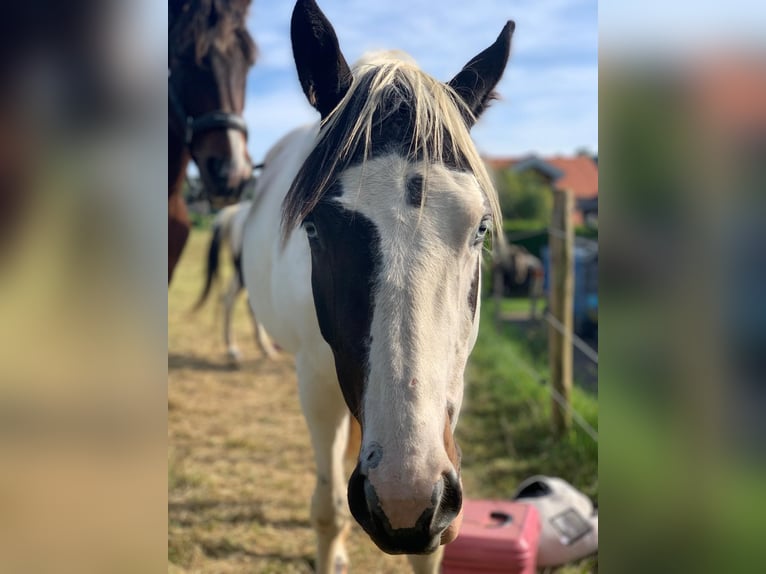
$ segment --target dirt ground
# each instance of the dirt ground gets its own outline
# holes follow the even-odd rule
[[[314,536],[309,521],[309,503],[314,484],[313,461],[308,432],[300,411],[292,359],[288,355],[275,362],[262,357],[255,346],[243,296],[237,306],[235,331],[244,360],[239,368],[232,367],[226,357],[221,332],[222,317],[217,292],[213,292],[207,306],[196,314],[189,313],[202,285],[202,270],[208,234],[194,231],[169,291],[168,344],[168,437],[169,529],[168,534],[169,572],[241,573],[304,573],[313,572]],[[363,573],[408,573],[406,558],[383,555],[355,523],[348,546],[353,571]]]

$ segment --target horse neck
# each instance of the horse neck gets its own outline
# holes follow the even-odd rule
[[[168,159],[169,191],[169,197],[179,192],[182,188],[188,165],[191,159],[190,155],[182,139],[176,130],[169,124],[168,149],[169,154]]]

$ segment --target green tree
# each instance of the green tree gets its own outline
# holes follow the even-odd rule
[[[497,173],[495,179],[501,207],[505,220],[535,220],[544,223],[549,223],[552,206],[552,194],[549,186],[540,175],[532,171],[518,172],[511,170],[504,170]]]

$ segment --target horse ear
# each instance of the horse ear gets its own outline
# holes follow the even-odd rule
[[[294,57],[299,77],[303,90],[312,106],[316,108],[324,119],[332,112],[347,92],[352,82],[352,74],[340,49],[335,31],[314,0],[298,0],[293,11],[291,23],[291,37]]]
[[[509,57],[512,35],[515,29],[515,23],[509,20],[493,44],[469,61],[457,75],[447,83],[463,100],[474,116],[465,118],[470,128],[487,107],[494,96],[493,90],[501,78]]]

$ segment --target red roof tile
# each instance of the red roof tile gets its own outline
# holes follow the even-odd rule
[[[562,189],[571,189],[576,199],[592,198],[598,196],[598,167],[590,156],[565,157],[539,158],[539,160],[550,165],[565,174],[554,182],[556,187]],[[528,156],[523,158],[484,158],[488,167],[494,170],[500,170],[509,169],[533,156]]]
[[[522,160],[519,158],[484,158],[486,165],[490,168],[494,170],[501,170],[509,168],[518,163]]]
[[[571,189],[575,197],[579,199],[590,198],[594,197],[598,195],[598,169],[594,161],[589,156],[577,156],[569,158],[560,157],[550,158],[543,158],[545,162],[552,165],[564,173],[564,176],[559,179],[555,182],[555,186],[560,189]]]

